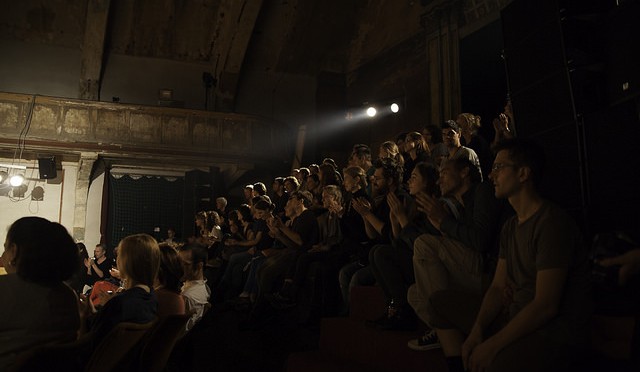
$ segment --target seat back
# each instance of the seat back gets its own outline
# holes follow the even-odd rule
[[[191,316],[187,314],[181,315],[170,315],[159,319],[155,325],[151,330],[143,342],[142,350],[140,356],[138,370],[152,372],[165,370],[164,368],[176,342],[185,333],[186,325]]]
[[[129,353],[140,341],[156,322],[151,322],[142,324],[123,322],[115,326],[103,339],[93,352],[84,370],[93,372],[112,371],[123,362]]]
[[[72,342],[60,343],[52,343],[35,347],[18,355],[13,365],[10,367],[9,371],[14,372],[26,372],[42,370],[57,371],[81,371],[83,363],[82,356],[88,354],[93,341],[93,334],[87,334]]]

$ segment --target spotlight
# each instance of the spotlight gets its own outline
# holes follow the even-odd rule
[[[366,111],[367,115],[370,117],[374,117],[376,115],[377,111],[374,107],[369,107]]]
[[[390,109],[393,113],[397,113],[399,110],[399,105],[397,103],[393,103],[390,105]]]
[[[17,187],[21,185],[24,181],[24,176],[17,174],[19,175],[15,175],[10,178],[10,185],[14,187]]]
[[[0,183],[3,183],[8,177],[8,173],[5,171],[0,171]]]

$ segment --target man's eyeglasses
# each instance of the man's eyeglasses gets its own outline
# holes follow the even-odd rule
[[[493,172],[497,172],[504,168],[509,167],[515,167],[516,165],[516,164],[498,163],[494,163],[491,169]]]

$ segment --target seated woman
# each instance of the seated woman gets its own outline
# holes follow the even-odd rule
[[[13,362],[17,354],[40,344],[73,341],[76,337],[80,322],[77,306],[77,298],[72,289],[63,283],[76,272],[79,264],[78,249],[72,238],[63,226],[39,217],[24,217],[14,222],[8,230],[2,256],[0,260],[8,275],[0,276],[0,297],[2,301],[0,308],[0,370],[6,370]]]
[[[154,284],[154,289],[158,303],[158,310],[157,315],[159,318],[170,315],[185,313],[185,301],[181,294],[182,281],[181,278],[185,275],[180,257],[176,249],[166,244],[160,244],[161,260],[160,266],[156,280]]]
[[[119,244],[118,249],[117,264],[122,280],[124,290],[109,300],[96,315],[91,324],[91,330],[94,334],[96,345],[116,325],[121,322],[148,323],[156,318],[158,303],[151,291],[160,266],[161,256],[158,244],[154,238],[146,234],[138,234],[125,237]]]

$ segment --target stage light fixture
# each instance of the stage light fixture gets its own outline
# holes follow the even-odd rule
[[[399,111],[399,105],[396,103],[392,103],[390,106],[390,110],[394,113],[400,112]]]
[[[19,174],[15,175],[10,178],[10,185],[14,187],[17,187],[22,185],[24,181],[24,176]]]
[[[376,115],[377,111],[374,107],[369,107],[366,111],[367,115],[370,117],[374,117]]]

